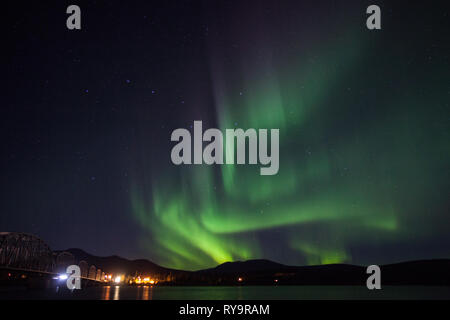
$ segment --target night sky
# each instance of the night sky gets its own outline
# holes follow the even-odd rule
[[[4,21],[1,115],[1,174],[0,231],[28,232],[39,236],[55,250],[76,247],[101,256],[116,254],[128,258],[146,258],[164,266],[187,269],[209,268],[225,261],[265,258],[292,265],[336,263],[379,264],[417,259],[450,258],[450,11],[446,2],[408,1],[296,1],[37,1],[4,6]],[[179,128],[191,129],[195,120],[203,120],[203,128],[280,128],[280,172],[275,176],[260,176],[259,165],[174,166],[170,159],[172,131]],[[72,3],[82,7],[82,31],[71,31],[66,28],[66,7]],[[382,7],[382,30],[370,31],[366,28],[366,7],[372,3]]]

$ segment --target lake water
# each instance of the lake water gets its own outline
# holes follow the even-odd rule
[[[387,286],[379,290],[369,290],[365,287],[351,286],[236,286],[210,287],[206,286],[184,287],[143,286],[139,287],[117,286],[105,286],[88,288],[72,292],[65,290],[35,290],[4,288],[0,288],[0,299],[26,299],[39,300],[43,299],[82,300],[300,300],[357,299],[434,299],[450,299],[450,287]]]

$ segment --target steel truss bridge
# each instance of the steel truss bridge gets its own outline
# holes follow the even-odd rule
[[[89,266],[86,261],[76,261],[73,255],[68,252],[55,253],[50,248],[43,240],[33,235],[24,233],[4,232],[0,232],[0,283],[7,282],[13,280],[19,280],[23,282],[27,279],[34,279],[49,280],[59,276],[61,273],[65,273],[67,266],[77,264],[80,268],[82,281],[86,283],[99,283],[103,281],[105,277],[105,273],[100,269],[93,265]]]

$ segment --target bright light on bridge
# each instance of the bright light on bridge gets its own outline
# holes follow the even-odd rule
[[[58,278],[60,279],[58,280],[67,280],[68,279],[68,275],[66,274],[60,274]]]

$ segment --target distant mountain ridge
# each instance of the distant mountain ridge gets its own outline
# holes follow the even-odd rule
[[[145,274],[169,274],[176,275],[181,283],[189,283],[202,284],[206,282],[210,284],[233,284],[239,276],[245,284],[266,284],[276,282],[280,284],[325,285],[365,285],[368,275],[365,266],[342,264],[319,265],[313,266],[290,266],[264,259],[230,262],[223,263],[213,268],[195,271],[186,271],[166,268],[145,259],[129,260],[115,255],[107,257],[98,257],[76,248],[64,250],[71,253],[77,261],[85,260],[88,264],[93,265],[108,273]],[[382,284],[387,285],[439,285],[450,286],[450,259],[436,259],[434,260],[420,260],[384,265],[380,265]]]
[[[123,273],[132,274],[136,272],[139,273],[163,273],[176,272],[177,270],[162,267],[150,261],[145,259],[129,260],[125,258],[120,257],[116,255],[104,257],[95,256],[88,253],[81,249],[75,248],[71,248],[63,251],[68,252],[72,254],[77,262],[82,260],[86,261],[90,265],[94,265],[99,268],[109,273]]]
[[[230,262],[226,262],[215,267],[210,269],[200,270],[200,272],[211,271],[228,273],[245,271],[246,272],[255,272],[272,270],[281,269],[288,267],[288,266],[268,260],[264,259],[256,259],[254,260],[240,261]]]

